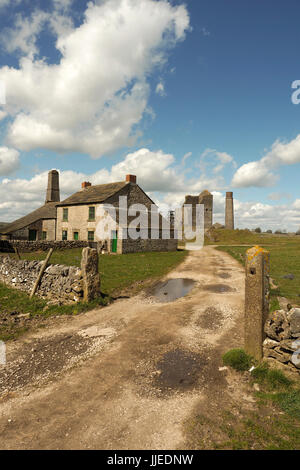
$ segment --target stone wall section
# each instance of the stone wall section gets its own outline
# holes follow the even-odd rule
[[[272,313],[267,320],[264,328],[266,335],[263,345],[264,357],[274,359],[293,368],[300,369],[300,308],[293,308],[288,311],[282,310],[277,310]]]
[[[36,295],[42,298],[51,300],[55,303],[69,303],[78,302],[83,300],[83,282],[81,270],[75,266],[49,265],[46,269],[39,285]],[[23,260],[19,261],[6,255],[6,257],[0,257],[0,281],[8,286],[21,290],[30,294],[41,268],[43,261],[33,261]]]
[[[46,269],[39,284],[36,295],[42,298],[51,300],[54,303],[70,304],[82,301],[90,302],[100,296],[100,277],[98,271],[98,255],[97,250],[88,247],[83,249],[81,267],[81,269],[75,266],[54,265],[50,264]],[[40,271],[43,261],[39,261],[17,260],[9,256],[0,256],[0,282],[6,285],[23,291],[30,294]]]
[[[86,241],[74,241],[70,240],[66,241],[39,241],[17,240],[9,240],[11,241],[0,240],[0,253],[10,253],[14,252],[14,247],[18,248],[20,253],[25,252],[48,251],[51,247],[55,250],[65,250],[75,248],[83,248],[91,245]]]

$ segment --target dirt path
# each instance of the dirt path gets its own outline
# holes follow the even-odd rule
[[[208,246],[202,250],[191,253],[180,266],[169,274],[166,278],[188,278],[196,281],[195,288],[186,296],[170,303],[158,303],[144,294],[118,301],[106,308],[67,319],[61,325],[36,332],[8,345],[6,368],[0,368],[0,449],[173,449],[186,447],[183,423],[202,407],[213,412],[220,403],[233,398],[237,392],[227,370],[222,370],[221,355],[230,348],[242,345],[242,322],[244,295],[244,274],[242,266],[228,255]],[[240,396],[235,399],[251,401],[249,396]]]

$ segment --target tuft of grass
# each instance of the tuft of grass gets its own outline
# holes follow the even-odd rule
[[[252,358],[248,355],[247,355],[243,349],[233,349],[225,353],[222,358],[224,365],[227,365],[239,371],[244,371],[248,370],[251,366],[252,362]]]
[[[286,377],[282,371],[274,369],[270,369],[267,363],[263,363],[258,365],[255,369],[251,371],[251,375],[255,380],[258,383],[263,386],[268,390],[275,390],[286,389],[292,387],[293,381]]]

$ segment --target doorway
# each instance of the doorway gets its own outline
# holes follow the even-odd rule
[[[37,230],[29,230],[29,241],[36,241],[37,239]]]
[[[116,253],[117,252],[117,248],[118,232],[116,231],[111,231],[111,251],[112,253]]]

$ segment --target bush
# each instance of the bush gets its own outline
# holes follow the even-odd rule
[[[270,229],[266,231],[266,233],[271,234],[272,234],[272,229],[271,231]]]
[[[261,233],[262,231],[260,227],[258,227],[254,229],[254,232],[257,233]]]
[[[252,358],[248,355],[247,355],[243,349],[232,349],[223,355],[223,361],[224,365],[227,365],[239,371],[244,371],[248,370],[251,366],[252,362]]]

